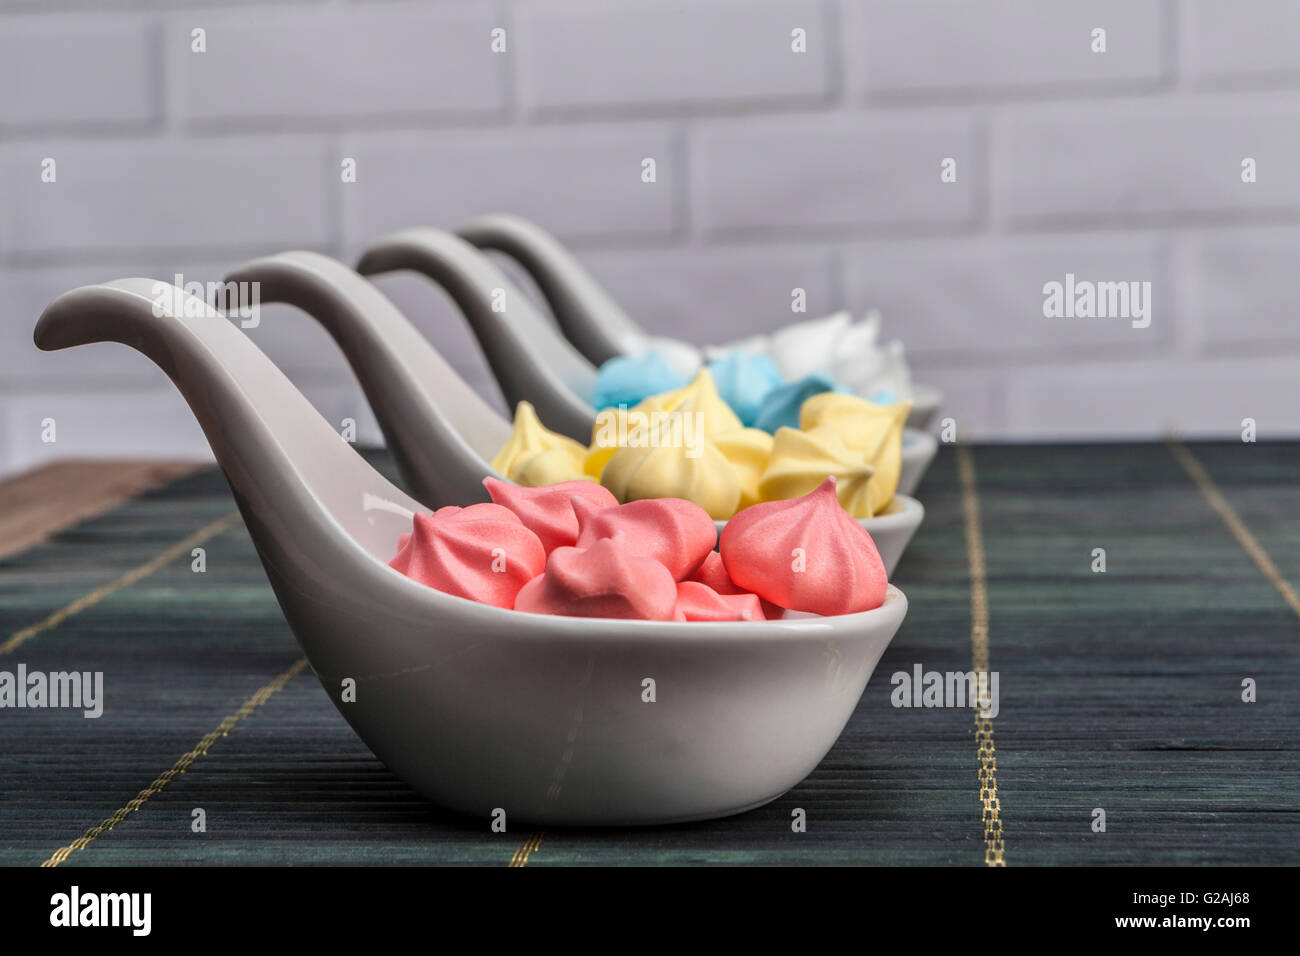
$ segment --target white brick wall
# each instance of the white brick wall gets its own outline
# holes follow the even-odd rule
[[[376,234],[416,223],[450,227],[482,211],[518,210],[562,235],[632,313],[654,329],[706,341],[786,322],[792,288],[806,288],[810,312],[881,306],[889,333],[907,341],[919,378],[947,391],[947,411],[978,437],[1153,437],[1172,424],[1188,434],[1236,435],[1243,417],[1257,418],[1263,438],[1300,434],[1300,326],[1291,289],[1300,240],[1300,5],[1263,0],[627,0],[202,0],[163,4],[153,0],[7,0],[0,9],[0,400],[0,473],[58,454],[193,454],[205,444],[172,386],[140,356],[111,345],[46,356],[29,344],[35,315],[59,290],[126,274],[208,280],[249,256],[290,247],[315,248],[350,260]],[[354,417],[364,439],[378,436],[365,402],[331,340],[304,315],[271,306],[252,335],[334,422]],[[1153,323],[1044,318],[1041,287],[1070,273],[1099,281],[1151,281]],[[447,299],[420,277],[389,276],[379,284],[493,402],[500,398],[471,337]],[[58,419],[59,443],[40,443],[42,418]],[[342,159],[356,159],[358,182],[340,182]],[[957,182],[940,182],[940,161],[957,160]],[[193,28],[205,29],[208,53],[189,51]],[[494,27],[506,29],[507,53],[490,51]],[[44,158],[56,159],[57,183],[40,181]],[[656,159],[657,182],[641,182],[641,161]],[[1107,53],[1091,52],[1093,29],[1106,30]],[[1257,182],[1242,182],[1243,158],[1256,160]],[[792,30],[806,31],[807,53],[791,50]]]
[[[827,246],[809,243],[736,248],[713,246],[698,250],[638,251],[593,251],[583,257],[589,268],[619,302],[636,303],[636,316],[644,325],[684,339],[724,341],[737,329],[772,330],[791,320],[792,289],[804,289],[810,314],[827,314],[840,306],[835,252]]]
[[[5,90],[4,109],[0,113],[0,131],[28,130],[84,124],[102,129],[145,125],[157,117],[160,98],[156,84],[159,56],[155,25],[149,17],[128,14],[117,16],[13,16],[5,18],[0,34],[0,89]]]
[[[964,114],[927,112],[901,115],[834,111],[817,115],[700,122],[693,131],[690,161],[693,169],[692,200],[701,230],[711,233],[901,226],[964,228],[972,225],[975,215],[975,185],[979,179],[974,120]],[[957,182],[940,185],[940,163],[949,156],[957,161]]]
[[[723,104],[754,104],[767,107],[789,101],[824,102],[832,92],[834,39],[828,27],[827,8],[822,0],[643,0],[576,0],[570,3],[521,3],[518,18],[519,79],[523,105],[537,112],[582,107],[603,107],[614,113],[647,106],[665,108]],[[792,53],[792,30],[803,29],[807,41],[806,54]]]
[[[1251,213],[1300,214],[1300,176],[1295,175],[1295,157],[1300,151],[1300,94],[1256,92],[1252,94],[1140,98],[1119,102],[1099,101],[1063,109],[1057,104],[1008,109],[994,122],[994,216],[1016,226],[1194,219],[1201,216],[1232,216]],[[1242,162],[1248,158],[1256,160],[1257,182],[1242,182]]]
[[[908,353],[920,361],[931,360],[1028,363],[1065,354],[1159,355],[1175,341],[1178,316],[1166,301],[1172,290],[1167,274],[1167,240],[1153,235],[1116,233],[1073,236],[991,237],[930,241],[875,240],[851,249],[844,263],[847,304],[857,312],[877,304],[889,327],[904,325]],[[1063,282],[1070,271],[1079,279],[1151,280],[1152,296],[1160,320],[1141,330],[1122,319],[1066,319],[1043,317],[1043,283],[1054,280]]]
[[[1186,293],[1184,301],[1189,343],[1212,352],[1258,350],[1273,343],[1293,350],[1300,342],[1300,325],[1295,288],[1300,229],[1279,228],[1192,233],[1183,239],[1179,267],[1181,271],[1179,283]]]
[[[256,138],[54,140],[7,144],[0,155],[0,171],[5,183],[4,253],[12,259],[186,249],[208,249],[326,244],[333,240],[331,208],[337,187],[327,178],[327,154],[321,139],[270,135]],[[55,160],[55,182],[42,181],[42,164],[46,157]]]
[[[844,0],[849,72],[854,90],[867,95],[933,92],[963,95],[973,90],[1027,93],[1047,88],[1056,93],[1150,87],[1165,75],[1163,0],[1090,0],[1086,3],[1033,0],[863,0]],[[1092,52],[1093,29],[1105,29],[1106,53],[1102,57]]]
[[[682,191],[680,164],[669,128],[663,123],[588,124],[507,129],[460,129],[433,136],[426,132],[362,133],[344,136],[340,153],[357,161],[357,181],[339,189],[345,211],[345,239],[355,249],[389,231],[418,223],[450,228],[486,210],[509,209],[546,223],[553,232],[566,238],[655,237],[667,242],[678,223],[676,196]],[[656,183],[642,183],[641,165],[644,158],[656,159]]]
[[[394,4],[378,16],[369,7],[332,7],[317,11],[248,9],[229,12],[176,14],[170,18],[166,39],[174,109],[182,121],[195,124],[232,124],[262,120],[330,123],[379,117],[434,117],[499,113],[504,107],[504,60],[485,55],[495,18],[486,6]],[[207,54],[191,54],[191,34],[196,25],[206,31]]]
[[[1212,0],[1189,0],[1184,5],[1183,55],[1189,76],[1198,82],[1206,83],[1274,77],[1293,83],[1300,79],[1300,60],[1297,56],[1297,35],[1300,31],[1300,6],[1292,3],[1278,3],[1273,0],[1236,0],[1227,4]]]

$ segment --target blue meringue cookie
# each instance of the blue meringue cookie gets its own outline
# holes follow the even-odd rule
[[[798,428],[801,408],[804,402],[814,395],[837,389],[834,382],[827,374],[814,373],[774,389],[767,395],[761,404],[753,427],[773,433],[782,427]]]
[[[770,356],[761,354],[757,355],[735,349],[710,360],[708,365],[719,393],[747,427],[753,425],[764,398],[784,381],[780,368]]]
[[[633,406],[650,396],[684,387],[687,383],[659,350],[653,349],[640,355],[615,357],[604,362],[599,369],[591,398],[592,405],[598,410],[609,407],[622,405]]]

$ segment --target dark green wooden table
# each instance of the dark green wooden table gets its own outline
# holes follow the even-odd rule
[[[1265,444],[1151,445],[978,446],[960,453],[944,448],[919,492],[928,516],[895,575],[912,608],[838,744],[808,780],[768,807],[716,822],[642,830],[491,833],[488,822],[451,815],[421,800],[377,761],[347,727],[301,660],[218,471],[198,471],[0,562],[0,669],[104,671],[106,710],[97,721],[66,710],[0,710],[0,863],[12,865],[446,863],[491,864],[789,863],[946,865],[1300,863],[1300,605],[1291,582],[1300,582],[1300,445]],[[910,670],[965,671],[984,649],[1000,681],[1000,712],[980,733],[969,709],[902,709],[891,706],[891,673]],[[190,570],[194,546],[206,548],[206,572]],[[807,832],[791,832],[793,809],[806,810]],[[1242,701],[1245,679],[1257,682],[1257,701]],[[1105,548],[1106,572],[1093,571],[1096,548]],[[1106,832],[1094,832],[1097,809],[1105,810]],[[201,808],[207,831],[191,828]],[[386,455],[369,456],[391,472]]]

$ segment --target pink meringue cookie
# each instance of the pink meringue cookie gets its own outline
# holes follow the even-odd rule
[[[676,619],[683,621],[700,622],[745,621],[764,621],[766,617],[758,596],[752,593],[721,594],[704,584],[690,580],[677,583]]]
[[[716,525],[703,508],[683,499],[673,498],[654,498],[634,501],[612,507],[601,508],[591,505],[584,499],[575,499],[571,502],[579,523],[578,548],[591,547],[598,539],[608,538],[622,530],[626,536],[625,546],[634,554],[656,560],[667,568],[676,581],[683,580],[696,570],[712,551],[717,541]]]
[[[722,560],[720,553],[716,551],[711,551],[701,565],[686,580],[700,583],[706,585],[721,596],[742,595],[751,593],[735,584],[730,577]],[[769,619],[779,619],[786,613],[784,609],[760,597],[760,605],[765,616]]]
[[[719,594],[730,595],[748,593],[733,582],[728,574],[719,552],[711,550],[699,567],[685,579],[706,585]]]
[[[571,498],[581,498],[596,507],[617,507],[618,501],[611,492],[595,482],[577,480],[536,487],[526,487],[509,483],[493,477],[486,477],[483,482],[493,502],[507,508],[517,516],[523,524],[538,536],[548,554],[558,546],[575,546],[579,529],[578,520],[571,503]]]
[[[462,508],[448,505],[433,514],[419,513],[414,515],[412,532],[390,566],[420,583],[456,596],[504,608],[513,608],[518,590],[544,570],[546,556],[541,541],[513,512],[499,505],[484,503]]]
[[[627,535],[619,532],[610,537],[599,538],[588,547],[558,547],[547,557],[545,572],[527,583],[518,593],[514,606],[519,611],[567,616],[629,619],[674,620],[677,603],[677,586],[668,570],[658,561],[629,551]]]
[[[804,497],[753,505],[730,520],[721,534],[720,554],[733,583],[783,608],[827,616],[860,612],[881,606],[886,596],[887,578],[883,563],[869,533],[840,506],[833,476]]]

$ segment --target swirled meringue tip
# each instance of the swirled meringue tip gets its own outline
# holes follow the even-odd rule
[[[511,436],[492,462],[492,468],[519,485],[538,486],[585,478],[584,465],[588,450],[578,442],[550,430],[542,424],[533,406],[527,400],[517,403]]]
[[[600,507],[582,498],[575,498],[570,501],[580,527],[575,545],[580,548],[591,547],[600,540],[622,535],[623,547],[630,553],[656,561],[667,569],[675,581],[684,580],[700,567],[717,542],[716,527],[706,511],[692,502],[677,498],[646,499],[608,507]]]
[[[855,518],[871,516],[873,502],[871,486],[875,472],[874,466],[865,462],[862,455],[848,448],[834,431],[819,429],[804,431],[792,428],[782,428],[777,431],[768,464],[757,486],[759,497],[765,502],[781,501],[806,495],[822,486],[829,476],[837,480],[832,486],[843,509]]]
[[[858,432],[875,432],[878,422],[886,427],[896,421],[906,421],[913,404],[910,400],[884,403],[842,392],[827,391],[807,398],[799,410],[798,427],[809,430],[825,424],[835,424],[850,447],[866,447],[873,443],[865,438],[855,438]]]
[[[679,390],[654,396],[647,400],[649,404],[646,410],[679,411],[692,411],[697,414],[705,435],[729,431],[743,427],[740,418],[720,394],[710,369],[706,366],[701,368],[691,383]],[[632,411],[640,410],[639,406]]]
[[[720,541],[720,556],[733,583],[782,608],[827,616],[853,613],[880,607],[886,595],[887,577],[883,563],[869,533],[842,508],[837,494],[835,477],[829,477],[810,493],[799,498],[758,504],[738,514],[723,529]]]
[[[617,449],[608,459],[601,472],[600,482],[622,502],[650,499],[683,499],[694,503],[714,518],[727,518],[736,511],[742,496],[741,476],[710,438],[698,435],[692,448],[674,444],[654,446],[624,446]]]
[[[867,489],[867,499],[858,511],[846,504],[855,517],[867,517],[882,512],[897,491],[902,469],[902,451],[906,423],[912,409],[912,403],[907,401],[883,405],[850,395],[825,393],[808,399],[800,412],[800,423],[806,434],[813,435],[833,434],[840,443],[872,467],[875,473]]]
[[[547,555],[538,536],[528,529],[512,511],[497,504],[482,503],[463,508],[452,506],[442,508],[433,514],[417,513],[413,519],[413,532],[389,565],[414,580],[448,594],[504,608],[513,608],[519,590],[543,570]]]
[[[555,615],[625,619],[677,620],[677,584],[665,566],[656,560],[636,553],[628,547],[626,535],[618,531],[612,537],[600,538],[587,547],[559,547],[547,557],[544,572],[519,589],[514,606],[515,610]]]
[[[575,546],[579,530],[578,519],[572,504],[573,499],[581,499],[598,508],[616,507],[618,503],[613,494],[596,482],[580,480],[561,482],[540,487],[522,487],[488,476],[483,482],[493,502],[509,509],[528,528],[536,534],[548,554],[558,546]]]

